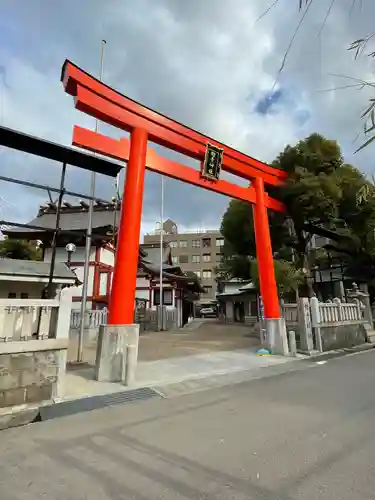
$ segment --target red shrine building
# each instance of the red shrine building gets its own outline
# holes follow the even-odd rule
[[[60,213],[59,229],[56,233],[56,219],[57,207],[53,202],[40,206],[36,217],[26,224],[39,229],[23,228],[13,228],[2,232],[9,238],[41,241],[42,257],[45,262],[51,262],[52,249],[51,247],[54,235],[56,239],[56,262],[66,262],[76,274],[79,280],[83,282],[85,251],[85,240],[88,218],[88,203],[81,201],[77,206],[64,201]],[[90,254],[87,305],[88,309],[101,309],[108,306],[115,259],[114,237],[120,218],[120,202],[113,203],[95,202],[92,221],[92,245]],[[199,293],[204,292],[195,276],[186,276],[179,266],[172,265],[171,248],[165,243],[163,253],[163,304],[168,308],[176,308],[179,326],[183,325],[183,309],[194,300],[199,298]],[[160,244],[146,244],[140,246],[136,291],[136,300],[145,302],[147,308],[156,308],[160,303]],[[73,309],[80,309],[83,285],[79,285],[73,295]],[[75,251],[69,255],[66,249],[67,243],[74,243]]]

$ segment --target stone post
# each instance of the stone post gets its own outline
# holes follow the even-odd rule
[[[360,288],[362,294],[362,298],[361,299],[365,306],[364,313],[364,319],[369,323],[372,328],[373,326],[373,320],[371,307],[370,298],[368,291],[368,285],[366,284],[362,284],[361,283]]]
[[[300,341],[300,345],[301,351],[310,354],[314,349],[313,336],[311,320],[310,308],[309,299],[305,297],[299,299],[298,304],[298,316],[300,319],[301,330]]]
[[[323,345],[321,335],[321,331],[320,326],[321,320],[319,304],[319,300],[315,297],[310,298],[311,320],[313,331],[315,335],[316,347],[318,351],[323,352]]]

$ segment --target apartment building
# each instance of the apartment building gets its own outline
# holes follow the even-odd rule
[[[185,272],[189,271],[193,272],[200,278],[202,285],[205,289],[206,293],[201,295],[201,303],[209,302],[217,299],[216,298],[215,268],[220,264],[222,248],[224,244],[224,239],[219,230],[197,231],[179,233],[177,224],[173,221],[169,219],[163,223],[163,240],[169,243],[171,249],[172,263],[180,266]],[[144,243],[155,243],[160,241],[160,224],[153,232],[144,236]]]

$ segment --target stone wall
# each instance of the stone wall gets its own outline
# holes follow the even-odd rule
[[[57,394],[60,371],[64,356],[66,356],[66,350],[45,350],[33,352],[8,353],[0,354],[0,408],[26,404],[37,403],[52,399]]]
[[[364,344],[367,340],[367,336],[365,328],[363,324],[343,324],[336,326],[322,327],[321,332],[323,351],[334,350],[332,349],[349,348],[358,345]]]

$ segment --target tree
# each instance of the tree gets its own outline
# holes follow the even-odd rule
[[[269,194],[284,203],[286,207],[286,214],[274,213],[269,214],[271,237],[274,251],[278,259],[289,260],[294,256],[297,268],[305,268],[309,275],[308,248],[312,233],[319,234],[321,227],[330,227],[338,214],[338,204],[340,197],[340,188],[337,184],[337,170],[343,165],[343,161],[340,149],[336,142],[328,140],[317,134],[313,134],[304,140],[299,142],[294,146],[287,146],[271,165],[288,173],[288,180],[280,187],[268,189]],[[232,201],[223,217],[221,229],[225,240],[224,251],[224,268],[232,259],[228,259],[228,255],[256,257],[252,209],[246,202]]]
[[[23,240],[10,239],[6,238],[0,242],[0,256],[4,258],[16,259],[23,260],[41,260],[41,253],[39,248],[38,248],[30,242]]]
[[[293,261],[296,269],[304,269],[307,276],[311,276],[313,267],[317,264],[317,256],[320,263],[327,258],[327,253],[322,253],[318,256],[310,251],[309,244],[313,234],[327,237],[333,242],[328,249],[336,257],[341,257],[346,267],[354,270],[360,264],[375,277],[375,265],[373,264],[375,224],[375,186],[360,171],[344,163],[338,144],[317,134],[313,134],[293,146],[287,146],[271,165],[288,172],[288,179],[281,187],[268,189],[270,195],[285,203],[286,209],[285,214],[269,213],[271,237],[276,260]],[[250,277],[249,263],[256,256],[252,209],[248,204],[237,201],[232,201],[223,217],[221,229],[225,240],[223,262],[218,271],[237,277]],[[301,290],[302,294],[312,295],[312,280],[306,279],[307,290]]]
[[[297,291],[299,287],[304,281],[304,275],[302,271],[298,269],[290,262],[282,260],[274,260],[275,277],[279,294],[283,296]],[[251,280],[259,291],[259,283],[258,266],[256,260],[252,260],[250,266],[250,272]]]

